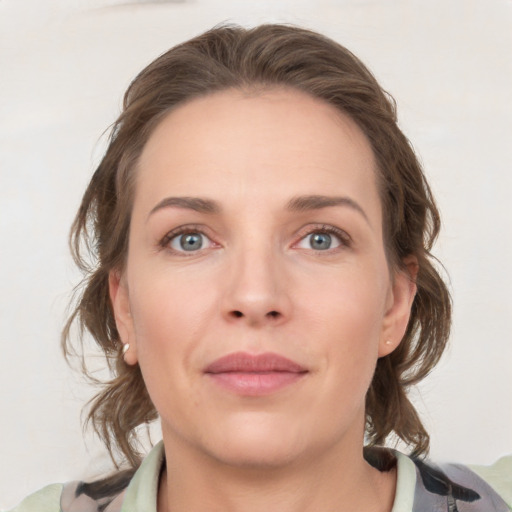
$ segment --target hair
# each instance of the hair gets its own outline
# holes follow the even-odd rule
[[[63,333],[62,344],[67,357],[73,352],[72,325],[79,326],[78,349],[83,351],[83,334],[88,331],[104,354],[112,374],[91,401],[87,419],[104,442],[114,462],[118,454],[134,468],[142,459],[137,447],[137,428],[157,418],[157,412],[147,392],[139,367],[125,365],[121,352],[122,345],[117,329],[109,297],[109,272],[122,270],[126,260],[137,160],[158,123],[178,105],[215,92],[230,89],[255,91],[283,87],[301,91],[331,105],[352,119],[366,135],[374,153],[383,214],[383,231],[389,265],[392,271],[403,270],[403,258],[414,254],[419,265],[416,281],[417,289],[407,330],[398,348],[377,362],[375,373],[366,397],[366,441],[369,446],[383,444],[392,433],[408,445],[413,455],[426,455],[429,445],[429,436],[407,394],[408,388],[423,379],[434,367],[443,353],[450,331],[451,299],[446,286],[438,272],[430,251],[440,229],[440,217],[429,187],[411,144],[398,127],[395,102],[379,85],[368,69],[346,48],[315,32],[286,25],[264,25],[250,29],[234,26],[217,27],[164,53],[138,74],[125,93],[122,112],[112,128],[108,147],[87,188],[71,229],[70,242],[74,259],[85,275]],[[93,379],[85,364],[82,351],[82,370]]]

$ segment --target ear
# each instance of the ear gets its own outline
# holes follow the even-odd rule
[[[398,347],[406,331],[410,316],[412,304],[417,290],[416,279],[419,268],[418,261],[415,256],[411,255],[403,260],[404,267],[396,272],[393,281],[388,300],[387,308],[384,319],[378,354],[379,358],[388,355]]]
[[[136,341],[127,284],[123,274],[115,269],[109,272],[109,293],[117,329],[121,340],[125,347],[128,345],[128,349],[124,353],[124,360],[129,365],[134,365],[138,362],[137,353]]]

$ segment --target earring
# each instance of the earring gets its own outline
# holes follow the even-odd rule
[[[392,340],[386,340],[385,343],[387,345],[391,345],[393,343]]]
[[[122,351],[123,357],[124,357],[126,353],[127,353],[130,348],[130,347],[129,343],[127,343],[123,345]]]

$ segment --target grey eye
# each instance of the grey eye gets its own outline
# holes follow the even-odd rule
[[[308,236],[310,245],[312,249],[317,250],[326,250],[331,248],[332,242],[332,238],[330,234],[324,233],[313,233]]]
[[[322,231],[313,231],[306,236],[301,239],[297,246],[298,248],[319,251],[325,251],[337,248],[344,244],[343,243],[340,236]]]
[[[203,234],[199,233],[186,233],[177,236],[173,238],[170,245],[174,249],[178,251],[186,251],[188,252],[200,250],[204,244],[204,239],[208,239]]]

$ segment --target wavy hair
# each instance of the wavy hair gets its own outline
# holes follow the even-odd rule
[[[415,152],[397,124],[395,101],[379,85],[368,69],[346,48],[315,32],[287,25],[264,25],[251,29],[229,26],[217,27],[166,52],[146,67],[133,81],[125,94],[122,112],[113,126],[107,149],[87,188],[72,227],[70,240],[73,256],[84,277],[63,333],[62,342],[66,355],[83,348],[83,334],[88,331],[104,354],[113,375],[90,402],[88,419],[105,444],[114,462],[118,454],[134,468],[142,459],[137,447],[137,427],[156,419],[157,413],[146,389],[139,367],[125,365],[121,353],[122,347],[109,299],[109,271],[122,269],[126,259],[136,164],[145,144],[160,121],[177,105],[214,92],[229,89],[253,90],[286,87],[302,91],[331,105],[355,121],[370,142],[375,157],[383,212],[383,230],[390,269],[397,270],[406,256],[413,255],[418,259],[417,289],[407,330],[398,348],[389,355],[378,360],[372,383],[366,397],[366,440],[369,445],[383,444],[392,432],[409,445],[414,456],[428,452],[429,436],[407,394],[408,388],[423,379],[437,363],[444,350],[450,330],[451,302],[448,290],[438,272],[430,251],[440,229],[439,213]],[[78,339],[71,334],[74,323],[80,328]],[[83,371],[91,377],[84,363]]]

